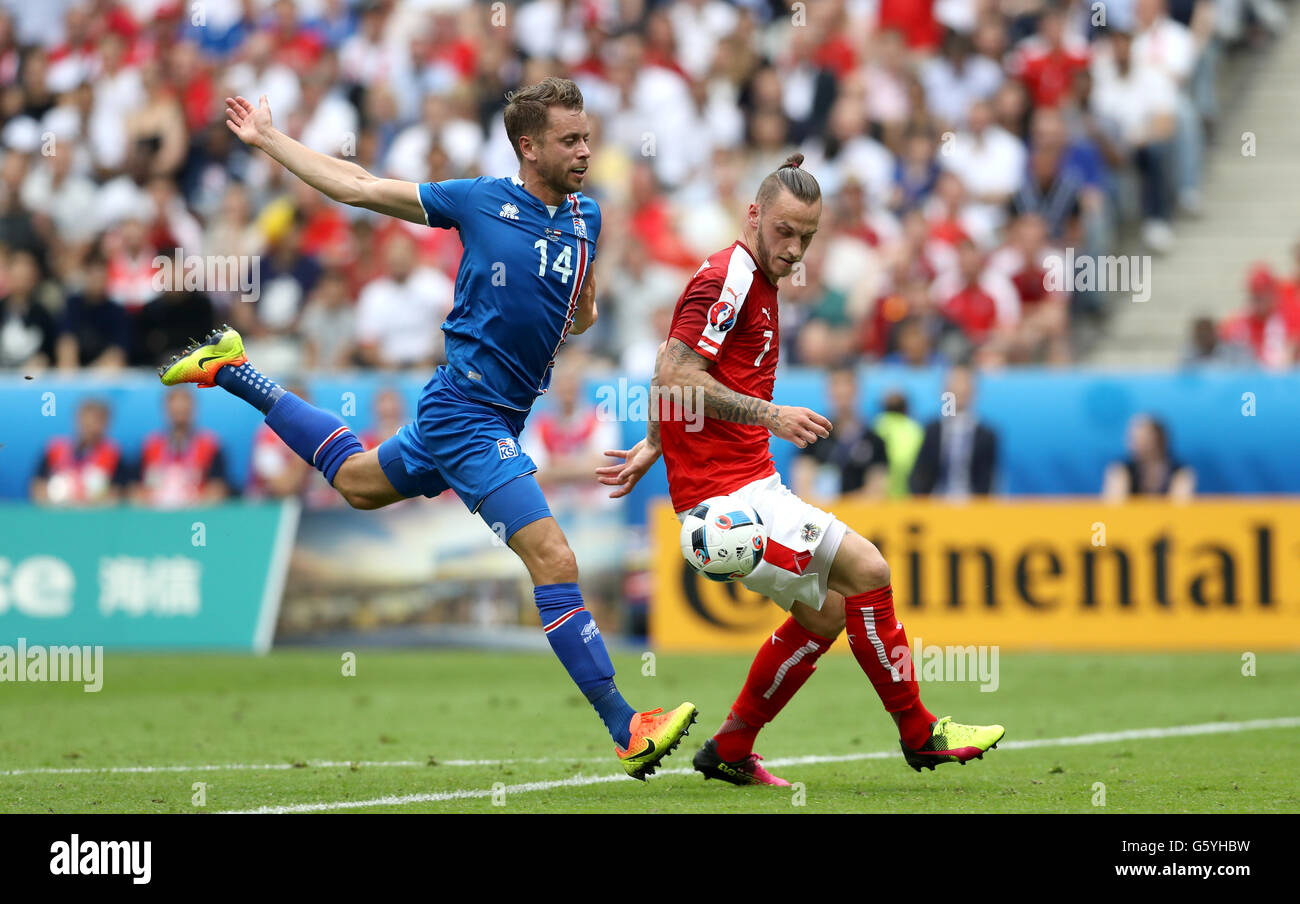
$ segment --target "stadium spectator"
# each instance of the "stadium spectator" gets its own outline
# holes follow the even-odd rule
[[[978,220],[978,234],[992,234],[1002,226],[1006,206],[1021,184],[1026,163],[1026,149],[1021,141],[995,122],[991,102],[981,99],[970,104],[968,128],[957,132],[940,158],[941,165],[961,181],[969,200],[964,212],[965,217]]]
[[[975,101],[992,99],[1004,77],[1002,69],[996,62],[975,53],[970,36],[950,30],[944,37],[941,55],[921,62],[919,75],[925,90],[926,103],[937,119],[949,129],[965,127],[971,106]]]
[[[935,346],[935,338],[928,327],[925,313],[905,317],[898,323],[892,333],[891,339],[892,349],[882,360],[887,364],[896,364],[911,367],[930,367],[946,363],[946,358]]]
[[[45,260],[48,252],[48,241],[43,237],[41,229],[31,211],[24,207],[21,200],[21,189],[29,169],[25,155],[17,150],[5,153],[0,161],[0,247],[29,252],[39,260]]]
[[[860,72],[868,120],[881,129],[883,143],[890,147],[897,147],[902,136],[907,133],[910,110],[910,88],[915,80],[911,73],[905,40],[901,32],[883,26],[882,20],[882,28],[875,37],[873,54],[869,55]],[[911,129],[911,134],[925,134],[925,129]]]
[[[57,345],[58,366],[64,370],[82,367],[92,367],[103,370],[115,370],[127,365],[131,339],[131,325],[124,309],[110,300],[107,293],[107,266],[102,256],[93,253],[83,264],[79,288],[68,296],[65,302]]]
[[[40,370],[53,364],[55,360],[57,331],[55,320],[39,298],[40,275],[36,258],[28,251],[14,251],[9,257],[5,282],[5,295],[0,301],[0,367]]]
[[[911,494],[909,479],[924,439],[924,428],[909,416],[907,399],[901,392],[893,391],[885,396],[882,409],[873,422],[872,427],[884,442],[888,468],[886,497],[890,499],[908,498]]]
[[[1300,241],[1293,243],[1291,248],[1292,264],[1293,269],[1289,277],[1278,276],[1275,283],[1278,295],[1278,305],[1288,322],[1300,322]]]
[[[800,497],[826,499],[850,497],[866,500],[882,500],[887,492],[889,465],[884,441],[863,418],[860,411],[857,372],[851,367],[837,367],[828,374],[827,393],[831,408],[830,419],[833,426],[830,435],[798,450],[791,470],[791,490]]]
[[[1104,499],[1111,502],[1122,502],[1134,496],[1164,496],[1178,500],[1190,500],[1195,492],[1196,476],[1193,469],[1173,458],[1170,451],[1167,429],[1161,421],[1148,414],[1138,414],[1130,421],[1127,433],[1128,459],[1108,465],[1105,473],[1102,494]]]
[[[249,260],[262,252],[266,238],[253,219],[253,210],[247,187],[237,182],[227,186],[219,207],[210,219],[202,237],[202,248],[205,256],[226,258],[233,257]],[[238,287],[231,286],[226,292],[215,291],[218,287],[212,287],[214,299],[224,307],[230,305],[239,293]]]
[[[1252,268],[1248,278],[1248,301],[1245,309],[1225,319],[1220,328],[1220,337],[1226,341],[1248,346],[1257,362],[1267,367],[1278,368],[1287,366],[1296,359],[1297,335],[1300,331],[1300,324],[1289,320],[1286,314],[1279,306],[1279,286],[1277,278],[1267,264],[1259,263]]]
[[[453,297],[453,284],[440,272],[432,268],[417,266],[414,244],[407,236],[391,241],[385,252],[387,275],[373,281],[363,289],[358,302],[356,332],[360,357],[367,365],[385,369],[411,367],[428,368],[443,360],[443,337],[439,327],[450,310]]]
[[[1020,316],[1014,332],[1009,341],[1008,357],[1015,363],[1034,362],[1042,358],[1056,365],[1068,364],[1071,359],[1069,332],[1070,297],[1067,292],[1048,289],[1050,266],[1063,266],[1063,251],[1049,245],[1045,220],[1034,214],[1025,214],[1015,219],[1007,228],[1007,242],[989,257],[988,268],[1009,280],[1015,289],[1019,300]]]
[[[230,494],[224,451],[215,433],[197,427],[194,418],[194,392],[170,391],[163,396],[166,428],[148,434],[143,445],[136,482],[131,489],[131,497],[136,503],[161,508],[176,508],[221,502]]]
[[[56,138],[56,154],[38,157],[23,180],[20,195],[21,202],[27,211],[39,211],[49,218],[55,234],[64,242],[76,246],[88,245],[98,233],[100,225],[90,212],[95,209],[97,194],[96,183],[75,167],[79,147],[72,138]]]
[[[989,266],[985,255],[967,238],[958,244],[958,268],[938,276],[930,290],[943,315],[960,328],[982,362],[992,366],[1005,361],[1014,338],[1020,316],[1020,299],[1015,287],[1005,274]]]
[[[101,399],[87,398],[78,405],[75,437],[57,436],[48,442],[30,486],[31,501],[41,505],[94,506],[117,503],[123,496],[131,477],[128,464],[118,444],[107,435],[111,413],[108,404]]]
[[[449,162],[456,171],[463,172],[473,166],[480,156],[484,139],[482,129],[477,122],[467,116],[471,111],[462,110],[454,111],[449,98],[429,93],[424,99],[421,120],[397,134],[387,152],[383,169],[391,177],[417,182],[428,181],[427,160],[432,147],[438,146],[447,154]]]
[[[136,315],[144,305],[157,297],[159,293],[155,286],[156,269],[154,262],[158,249],[149,240],[144,208],[147,201],[136,189],[126,203],[130,206],[125,220],[107,232],[104,239],[103,248],[108,260],[108,294],[113,301],[123,306],[129,314]]]
[[[190,338],[204,335],[218,324],[211,298],[204,293],[174,289],[166,292],[144,306],[139,312],[133,324],[133,345],[131,353],[131,364],[143,367],[155,367],[186,346]]]
[[[869,198],[888,199],[896,170],[896,161],[890,151],[867,134],[867,123],[860,96],[845,94],[831,107],[826,136],[805,145],[806,158],[804,164],[810,172],[815,172],[825,195],[830,199],[840,195],[844,185],[851,179],[864,187]]]
[[[1187,25],[1169,17],[1166,0],[1135,0],[1135,27],[1132,54],[1136,66],[1153,68],[1167,76],[1177,92],[1173,156],[1174,169],[1171,175],[1176,186],[1178,204],[1186,213],[1196,214],[1201,211],[1201,168],[1204,140],[1204,128],[1200,112],[1191,94],[1192,82],[1202,51],[1202,44]]]
[[[257,262],[258,290],[255,304],[234,303],[235,292],[228,293],[230,315],[233,324],[252,338],[272,341],[284,339],[295,323],[307,298],[319,279],[323,268],[320,258],[306,250],[306,234],[308,227],[298,212],[290,211],[284,223],[271,226],[271,239]]]
[[[1007,68],[1010,73],[1024,82],[1028,89],[1034,106],[1055,107],[1063,101],[1077,74],[1085,70],[1089,61],[1089,52],[1086,42],[1067,30],[1067,4],[1056,0],[1049,0],[1038,19],[1036,33],[1020,42],[1008,59]]]
[[[895,167],[890,207],[896,212],[902,214],[921,206],[927,201],[937,182],[940,170],[936,157],[936,146],[933,136],[923,129],[916,129],[907,133],[903,141],[903,151]]]
[[[941,416],[928,424],[909,482],[912,494],[938,497],[958,501],[974,496],[986,496],[992,492],[998,464],[998,445],[996,432],[978,420],[973,411],[975,380],[970,367],[958,366],[949,370]]]
[[[663,322],[662,312],[667,311],[670,323],[672,310],[687,281],[689,274],[651,260],[639,240],[630,236],[623,241],[616,269],[603,281],[598,271],[597,290],[608,294],[609,303],[601,317],[611,324],[614,344],[623,351],[622,360],[624,367],[633,373],[648,376],[653,373],[655,356],[659,345],[667,334],[668,323]]]
[[[1099,182],[1100,174],[1095,155],[1082,142],[1072,141],[1065,117],[1061,111],[1053,108],[1042,108],[1034,111],[1030,125],[1031,144],[1024,180],[1012,201],[1012,209],[1017,215],[1036,214],[1045,221],[1051,240],[1065,244],[1079,244],[1084,241],[1089,219],[1095,221],[1105,216],[1105,199]],[[1098,243],[1094,240],[1089,240],[1090,246]]]
[[[362,432],[359,438],[364,448],[368,450],[376,447],[394,435],[409,419],[403,397],[397,389],[391,386],[382,388],[376,393],[372,404],[374,420],[369,428]]]
[[[1120,166],[1133,164],[1141,181],[1142,239],[1154,253],[1166,253],[1172,246],[1174,238],[1170,223],[1173,213],[1170,185],[1173,175],[1173,159],[1179,100],[1176,84],[1167,71],[1158,67],[1141,65],[1133,56],[1133,35],[1122,27],[1111,27],[1106,41],[1093,60],[1091,105],[1109,140],[1107,150],[1113,163]]]
[[[1248,367],[1255,363],[1251,348],[1238,342],[1221,339],[1213,319],[1209,317],[1200,317],[1193,320],[1189,343],[1182,356],[1182,366],[1187,367],[1207,366]]]
[[[563,505],[604,506],[610,503],[606,489],[591,479],[595,469],[607,463],[604,452],[618,447],[620,437],[617,420],[601,416],[599,409],[582,398],[581,359],[571,359],[552,371],[552,382],[546,397],[553,399],[553,405],[531,417],[521,444],[538,467],[537,478],[549,498]]]
[[[139,83],[142,94],[141,102],[127,112],[124,121],[125,139],[128,146],[144,146],[149,175],[173,177],[184,161],[188,145],[184,112],[174,93],[174,86],[165,82],[160,61],[149,61],[139,67]]]
[[[825,221],[819,242],[837,245],[808,294],[819,310],[782,328],[785,343],[837,361],[836,336],[866,334],[877,298],[900,296],[911,276],[940,277],[966,237],[986,252],[1009,243],[1001,224],[1009,164],[1027,155],[1010,210],[1042,215],[1052,244],[1108,253],[1126,194],[1114,176],[1136,167],[1141,178],[1146,243],[1167,248],[1173,207],[1196,208],[1202,119],[1212,118],[1216,47],[1282,23],[1270,0],[1229,3],[1135,0],[1106,7],[1113,34],[1087,46],[1088,10],[1056,0],[1003,4],[893,0],[807,4],[807,22],[795,28],[778,3],[695,0],[647,3],[533,1],[515,5],[501,28],[481,4],[269,0],[208,5],[201,26],[173,4],[12,4],[9,25],[0,17],[0,245],[34,253],[42,272],[72,282],[93,245],[109,260],[108,295],[135,317],[154,296],[152,259],[169,251],[262,258],[265,292],[257,305],[235,305],[232,293],[212,294],[212,302],[282,368],[300,369],[308,357],[299,319],[319,269],[339,268],[353,296],[387,277],[387,244],[395,234],[415,236],[418,263],[454,275],[461,245],[452,232],[345,214],[236,142],[221,119],[221,97],[269,95],[280,126],[307,143],[354,159],[373,171],[419,180],[510,174],[516,164],[498,116],[506,91],[554,71],[579,78],[588,101],[596,153],[587,182],[605,214],[605,242],[618,233],[637,234],[652,263],[693,272],[702,253],[733,232],[745,192],[800,144],[829,197],[862,211],[853,224]],[[610,317],[589,338],[611,362],[628,357],[643,339]],[[1065,358],[1055,336],[1010,361]],[[859,242],[883,257],[879,273],[867,273]],[[1099,309],[1101,295],[1074,293],[1074,310]],[[917,209],[929,220],[918,243],[906,218]],[[874,354],[891,354],[888,336],[871,336]],[[1117,47],[1128,42],[1132,65],[1117,64]],[[610,281],[597,280],[615,310]],[[1291,309],[1284,284],[1278,306]]]
[[[334,269],[323,273],[308,299],[297,325],[297,333],[302,338],[303,366],[310,370],[335,371],[353,366],[356,358],[356,313],[343,275]]]

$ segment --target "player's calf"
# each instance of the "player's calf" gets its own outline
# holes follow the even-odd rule
[[[158,371],[161,382],[168,386],[189,382],[204,388],[218,386],[253,406],[265,416],[265,421],[299,457],[322,472],[332,485],[339,470],[350,457],[364,451],[361,443],[337,414],[310,405],[257,371],[248,361],[240,333],[224,325],[200,341],[193,343]]]
[[[587,610],[577,581],[578,573],[576,558],[532,474],[524,474],[495,490],[480,502],[477,510],[486,523],[501,535],[526,565],[534,582],[534,598],[548,643],[576,686],[591,703],[614,741],[616,755],[628,774],[643,781],[678,744],[697,715],[693,704],[683,703],[665,715],[661,708],[638,713],[624,700],[616,684],[614,667],[592,613]]]
[[[843,594],[833,591],[828,591],[821,609],[816,609],[804,603],[796,601],[790,611],[792,617],[805,629],[812,634],[832,641],[842,633],[845,627],[845,611]]]
[[[873,543],[850,531],[844,538],[832,567],[829,586],[844,595],[846,633],[854,656],[883,703],[898,725],[901,737],[909,747],[918,748],[927,742],[935,718],[922,704],[913,672],[906,632],[894,609],[888,566]]]
[[[536,586],[563,583],[576,583],[578,579],[578,570],[576,558],[563,533],[548,511],[546,518],[536,520],[509,534],[507,542],[525,564]],[[496,519],[488,524],[502,524],[505,532],[505,522]]]

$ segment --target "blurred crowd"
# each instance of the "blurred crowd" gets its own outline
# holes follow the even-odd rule
[[[583,89],[596,149],[586,190],[602,204],[604,226],[596,272],[602,318],[578,344],[637,375],[648,374],[676,298],[701,259],[732,241],[759,179],[798,148],[826,194],[821,231],[783,297],[783,360],[817,366],[881,360],[906,364],[1068,362],[1076,355],[1073,325],[1104,313],[1104,295],[1047,288],[1047,262],[1064,247],[1103,256],[1131,233],[1157,254],[1172,246],[1176,217],[1200,211],[1202,151],[1217,114],[1216,73],[1225,51],[1266,43],[1285,19],[1277,0],[816,0],[537,0],[490,4],[456,0],[211,0],[189,5],[170,0],[5,0],[0,31],[0,369],[149,367],[220,321],[239,327],[262,370],[277,375],[350,367],[427,369],[443,356],[438,326],[449,309],[460,248],[457,236],[334,204],[231,136],[222,113],[226,95],[267,96],[276,125],[316,150],[348,157],[376,174],[415,181],[514,174],[517,165],[500,116],[508,90],[552,74],[571,76]],[[237,287],[158,285],[155,257],[257,260],[257,301],[242,301]],[[1223,340],[1267,345],[1257,313]]]
[[[1300,241],[1292,246],[1293,263],[1291,273],[1278,273],[1266,262],[1257,262],[1250,268],[1245,281],[1246,303],[1238,310],[1223,318],[1198,317],[1193,320],[1183,362],[1186,366],[1215,366],[1236,367],[1258,365],[1275,369],[1291,368],[1300,362]]]
[[[237,495],[252,500],[297,499],[311,510],[345,506],[340,495],[262,423],[249,446],[228,449],[219,436],[195,422],[195,393],[182,386],[164,393],[159,427],[145,435],[137,456],[129,457],[114,436],[111,405],[102,398],[86,397],[78,406],[74,430],[48,440],[28,487],[33,502],[53,506],[95,506],[125,503],[170,509],[217,503]],[[923,424],[911,415],[906,397],[897,390],[885,391],[878,413],[868,418],[857,369],[840,365],[828,371],[826,414],[834,424],[830,436],[797,451],[785,479],[798,496],[814,500],[859,499],[870,501],[930,497],[959,502],[1000,493],[999,431],[977,415],[977,373],[971,366],[955,365],[947,371],[939,414]],[[530,419],[520,443],[539,468],[538,478],[557,510],[582,512],[587,517],[618,507],[592,474],[620,444],[620,425],[582,394],[582,367],[558,367],[547,404]],[[1099,478],[1102,497],[1119,502],[1135,495],[1164,495],[1185,500],[1195,493],[1195,472],[1173,456],[1167,426],[1154,415],[1142,413],[1130,420],[1125,437],[1127,457],[1111,464]],[[374,449],[409,420],[402,393],[390,385],[374,393],[366,428],[357,433],[365,449]],[[247,475],[242,487],[232,479],[228,455],[247,455]],[[289,389],[310,402],[307,387],[292,383]],[[442,496],[456,506],[450,489]]]
[[[194,392],[186,386],[165,392],[158,427],[145,436],[137,455],[129,456],[113,434],[113,408],[107,400],[91,396],[78,405],[73,432],[53,437],[46,444],[29,485],[31,501],[52,506],[98,506],[126,503],[169,509],[219,503],[235,495],[254,500],[297,498],[310,508],[341,506],[344,502],[322,476],[291,451],[265,423],[259,426],[250,447],[230,448],[214,431],[204,428],[196,419]],[[402,395],[390,386],[375,393],[368,427],[357,434],[367,451],[381,444],[409,419]],[[246,477],[242,487],[232,479],[230,455],[248,455]],[[311,395],[304,386],[292,383],[288,388],[308,401]]]

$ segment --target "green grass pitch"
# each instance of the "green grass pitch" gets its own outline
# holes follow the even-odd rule
[[[211,812],[318,804],[330,812],[1197,812],[1300,812],[1300,654],[1260,654],[1255,677],[1243,676],[1240,655],[1229,653],[1119,655],[1009,654],[1001,656],[999,689],[985,694],[972,683],[922,683],[928,708],[970,723],[1000,722],[1008,728],[1004,744],[980,761],[916,774],[903,763],[892,724],[851,657],[831,654],[779,719],[760,735],[758,750],[769,760],[829,757],[772,768],[801,789],[737,788],[680,772],[725,714],[749,665],[749,656],[658,656],[653,676],[643,675],[640,656],[616,655],[621,688],[631,704],[642,709],[692,700],[702,713],[691,734],[647,784],[614,777],[622,773],[596,716],[549,654],[360,650],[354,677],[343,677],[340,653],[280,649],[268,656],[105,654],[103,691],[85,694],[80,685],[8,684],[0,686],[5,729],[0,735],[0,812]],[[1291,723],[1259,729],[1065,744],[1052,740],[1093,734],[1289,717]],[[205,782],[203,806],[195,805],[195,782]],[[1099,782],[1104,784],[1105,806],[1097,806]]]

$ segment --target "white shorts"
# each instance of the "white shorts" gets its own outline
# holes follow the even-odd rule
[[[820,610],[825,600],[831,567],[848,527],[832,515],[805,502],[783,485],[779,473],[750,483],[729,493],[753,507],[768,531],[768,544],[762,559],[751,574],[740,582],[747,588],[770,598],[788,612],[796,600]],[[685,515],[684,511],[677,514],[680,521]]]

